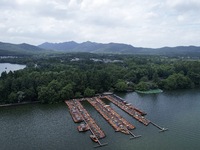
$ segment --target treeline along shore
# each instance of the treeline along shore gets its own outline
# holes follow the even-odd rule
[[[137,90],[144,91],[159,88],[163,90],[169,90],[193,88],[198,88],[200,85],[200,64],[199,60],[195,60],[183,58],[173,58],[161,56],[145,56],[123,55],[100,54],[82,53],[67,53],[63,54],[55,54],[40,56],[27,56],[15,58],[4,58],[0,59],[0,62],[6,62],[24,64],[27,66],[25,69],[7,73],[3,72],[0,77],[0,104],[6,104],[19,103],[28,101],[31,102],[38,101],[42,103],[56,103],[68,99],[93,96],[93,95],[107,91],[121,91]]]

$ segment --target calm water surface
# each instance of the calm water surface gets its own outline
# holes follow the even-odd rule
[[[169,128],[169,131],[163,133],[159,133],[157,128],[151,125],[147,126],[147,127],[136,121],[128,115],[118,108],[111,104],[114,109],[129,121],[136,126],[134,133],[142,135],[142,137],[134,140],[129,140],[129,136],[114,131],[112,127],[86,102],[82,103],[106,134],[106,138],[101,141],[104,142],[108,142],[108,145],[98,149],[107,150],[196,150],[200,149],[200,144],[199,140],[200,136],[200,90],[180,90],[182,91],[166,92],[156,95],[140,95],[136,93],[120,94],[119,95],[139,108],[147,112],[147,118],[164,127]],[[83,133],[78,133],[77,126],[72,120],[67,107],[63,102],[62,104],[48,105],[34,104],[14,107],[0,108],[0,150],[11,150],[15,149],[20,150],[67,150],[93,150],[96,144],[91,141],[89,137],[90,133],[89,132]]]
[[[23,65],[16,64],[4,63],[0,63],[0,76],[2,72],[6,71],[6,72],[19,70],[22,69],[23,69],[27,66]]]

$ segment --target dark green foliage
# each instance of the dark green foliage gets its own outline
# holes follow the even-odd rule
[[[17,93],[13,92],[11,92],[8,96],[8,100],[10,103],[14,103],[18,102],[17,99]]]
[[[83,97],[80,92],[76,92],[74,97],[76,98],[80,98]]]
[[[183,89],[192,87],[192,81],[187,76],[183,76],[185,75],[178,73],[180,74],[174,74],[170,75],[167,79],[163,80],[164,88],[169,90],[176,89]]]
[[[128,86],[126,82],[122,81],[118,81],[115,85],[115,90],[121,92],[123,92],[127,90]]]
[[[87,87],[84,92],[84,96],[87,97],[91,97],[95,95],[95,91],[94,90]]]
[[[74,97],[73,88],[71,84],[67,84],[65,87],[64,86],[60,92],[60,98],[63,99],[70,99]]]
[[[38,57],[22,57],[13,59],[13,58],[0,59],[0,62],[8,62],[13,63],[26,64],[27,68],[17,71],[8,73],[4,72],[1,74],[0,81],[0,103],[14,103],[26,101],[39,101],[43,103],[54,103],[74,98],[80,98],[84,96],[88,97],[107,91],[123,91],[136,89],[137,90],[146,90],[159,88],[168,90],[189,88],[198,87],[200,86],[200,62],[198,61],[185,60],[174,58],[169,58],[158,56],[139,56],[117,55],[108,55],[84,53],[72,53],[70,54],[61,54]],[[79,58],[79,61],[70,61],[75,58]],[[97,59],[101,61],[94,61],[90,59]],[[114,60],[120,60],[120,62],[114,62]],[[102,59],[110,60],[106,62]]]
[[[150,90],[149,84],[146,82],[142,81],[140,82],[136,85],[136,89],[141,91],[145,91]]]

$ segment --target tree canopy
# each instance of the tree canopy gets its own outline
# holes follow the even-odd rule
[[[101,93],[107,91],[125,91],[129,89],[134,90],[145,90],[159,88],[169,90],[190,88],[199,87],[200,85],[200,62],[197,60],[190,60],[179,58],[168,58],[160,56],[143,56],[121,55],[112,55],[84,53],[73,53],[69,54],[61,54],[45,56],[31,57],[23,57],[12,59],[10,58],[0,59],[0,62],[6,62],[24,64],[27,66],[25,69],[7,73],[3,72],[0,78],[0,104],[9,103],[14,103],[26,101],[39,101],[43,103],[54,103],[73,98],[79,98],[85,96],[89,97],[94,95],[97,93]]]

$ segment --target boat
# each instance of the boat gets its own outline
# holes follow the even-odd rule
[[[118,126],[121,128],[119,129],[120,131],[121,132],[125,134],[129,134],[129,130],[122,125]]]
[[[89,130],[89,126],[87,124],[81,123],[77,128],[79,132],[89,131],[87,130]]]
[[[98,142],[98,138],[94,135],[90,135],[90,137],[93,141],[97,143]]]

